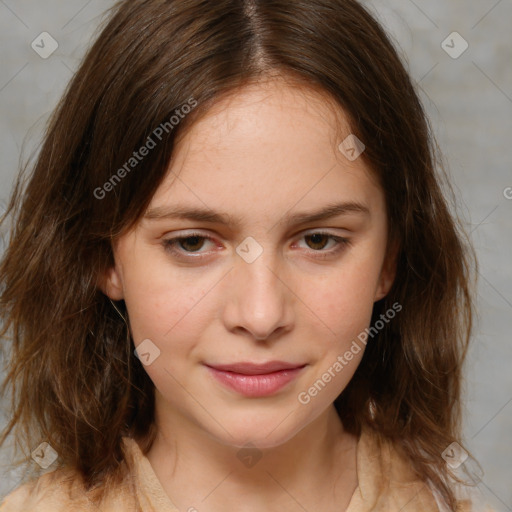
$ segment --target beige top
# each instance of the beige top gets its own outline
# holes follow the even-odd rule
[[[57,469],[19,487],[7,496],[0,506],[0,512],[99,512],[180,512],[164,491],[149,461],[142,453],[138,445],[133,439],[124,437],[123,442],[130,475],[122,486],[109,494],[103,504],[99,509],[89,500],[88,495],[80,486],[80,478],[74,478],[71,470]],[[363,429],[357,447],[357,467],[358,485],[345,512],[388,512],[393,511],[414,512],[437,512],[445,510],[437,505],[437,501],[429,486],[415,478],[410,466],[401,459],[389,443],[379,444],[377,438],[368,431]],[[461,502],[457,511],[472,511],[470,502]]]

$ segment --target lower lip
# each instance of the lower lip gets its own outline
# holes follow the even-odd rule
[[[269,396],[276,393],[297,377],[304,367],[297,368],[278,371],[266,374],[254,375],[247,375],[226,371],[218,370],[212,367],[208,367],[213,377],[226,386],[243,395],[249,397],[260,397]]]

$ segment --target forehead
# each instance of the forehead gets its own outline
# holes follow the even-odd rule
[[[186,129],[177,141],[166,178],[155,194],[149,209],[162,208],[184,200],[193,205],[246,215],[279,214],[301,202],[303,206],[315,206],[345,202],[379,205],[375,197],[382,194],[374,175],[360,157],[352,162],[337,147],[350,133],[350,126],[347,116],[330,98],[314,90],[277,80],[273,80],[247,86],[218,101],[204,114]]]
[[[278,76],[251,83],[241,88],[230,91],[216,100],[205,109],[196,109],[200,117],[178,135],[177,142],[178,146],[184,139],[194,138],[198,144],[213,142],[217,145],[230,137],[238,134],[249,141],[251,137],[261,136],[263,131],[275,133],[276,128],[299,130],[305,124],[309,129],[316,130],[322,125],[322,136],[327,135],[334,142],[343,134],[351,133],[348,116],[332,97],[318,87],[311,84],[302,83],[292,78]]]

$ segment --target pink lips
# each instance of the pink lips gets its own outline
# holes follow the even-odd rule
[[[248,397],[260,397],[272,395],[278,391],[295,378],[306,365],[300,365],[278,361],[272,361],[262,364],[257,364],[248,362],[244,362],[226,365],[206,365],[211,373],[218,381],[237,392]]]

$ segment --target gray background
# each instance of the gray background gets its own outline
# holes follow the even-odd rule
[[[512,199],[507,199],[507,189],[512,193],[512,153],[510,135],[512,131],[512,0],[449,1],[435,0],[387,0],[364,2],[376,11],[401,48],[405,61],[419,89],[447,163],[459,202],[459,211],[471,236],[479,257],[478,318],[466,373],[466,402],[465,442],[486,471],[479,486],[486,499],[498,510],[512,510],[512,372],[508,369],[512,360],[512,345],[509,341],[512,311],[512,273],[510,263],[512,251]],[[89,0],[0,0],[0,202],[7,199],[22,156],[26,157],[37,147],[44,124],[72,75],[111,1]],[[10,454],[7,447],[0,452],[0,499],[18,484],[19,473],[8,468]],[[49,32],[59,43],[59,48],[47,59],[42,59],[29,45],[43,31]],[[440,43],[455,30],[470,44],[468,50],[455,60],[444,51]],[[0,421],[5,423],[5,403]]]

